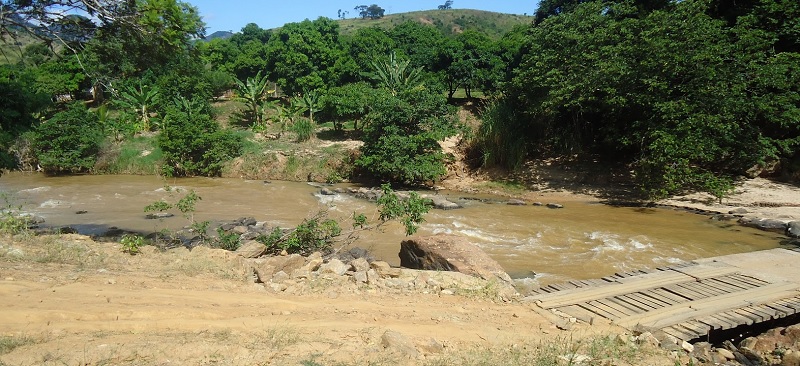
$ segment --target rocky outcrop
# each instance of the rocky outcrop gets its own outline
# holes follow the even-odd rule
[[[455,271],[475,276],[487,280],[497,280],[502,283],[509,284],[513,281],[497,262],[492,259],[478,247],[462,237],[446,234],[440,234],[406,240],[401,243],[401,250],[399,254],[402,266],[407,268],[442,271]]]
[[[753,218],[749,217],[743,217],[737,221],[744,226],[756,228],[762,230],[783,233],[787,230],[787,223],[783,221],[774,219]]]
[[[464,208],[460,204],[453,202],[442,196],[429,196],[425,198],[430,199],[434,208],[444,210],[448,210]]]
[[[786,230],[785,234],[790,237],[795,238],[800,238],[800,221],[792,221],[787,224]]]

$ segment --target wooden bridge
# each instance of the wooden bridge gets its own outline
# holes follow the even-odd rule
[[[631,330],[637,327],[661,330],[679,339],[687,341],[708,336],[713,331],[732,329],[742,325],[750,325],[795,315],[800,311],[800,249],[774,249],[763,251],[709,258],[671,267],[617,274],[603,279],[575,281],[543,287],[526,299],[558,315],[575,318],[591,324],[603,319]]]

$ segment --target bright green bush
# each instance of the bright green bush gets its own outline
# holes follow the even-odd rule
[[[210,105],[204,100],[197,100],[190,102],[185,100],[167,108],[158,142],[163,153],[164,161],[163,172],[170,176],[220,176],[225,162],[241,154],[244,144],[242,138],[229,130],[221,129],[217,123],[212,119]]]
[[[86,172],[90,171],[94,165],[104,138],[103,127],[96,114],[89,112],[82,103],[77,102],[70,105],[67,110],[56,114],[53,118],[38,125],[35,129],[33,135],[33,150],[42,169],[49,174],[73,173]]]
[[[421,87],[393,96],[389,95],[375,104],[367,119],[368,123],[365,129],[365,143],[361,150],[362,154],[355,164],[377,179],[405,184],[418,185],[434,182],[446,174],[445,162],[448,157],[443,153],[438,141],[457,132],[453,109],[446,104],[446,99],[442,94]]]

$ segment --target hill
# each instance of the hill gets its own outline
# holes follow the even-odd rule
[[[469,29],[484,33],[493,38],[499,38],[516,26],[528,24],[533,21],[533,16],[498,13],[486,11],[465,9],[454,9],[450,10],[432,10],[392,14],[376,20],[358,18],[352,19],[339,20],[340,27],[342,34],[348,34],[362,28],[371,27],[377,27],[389,29],[408,21],[414,21],[435,26],[446,35],[454,35]]]
[[[226,39],[231,37],[235,33],[228,31],[217,31],[207,36],[202,40],[209,41],[218,38]]]

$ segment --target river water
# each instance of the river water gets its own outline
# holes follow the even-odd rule
[[[531,277],[540,285],[572,279],[596,278],[623,271],[664,266],[688,260],[778,247],[781,235],[739,226],[731,222],[718,222],[701,215],[666,209],[617,207],[578,201],[563,202],[565,209],[553,209],[537,206],[512,206],[465,198],[466,194],[455,192],[438,192],[464,205],[463,209],[446,211],[431,210],[418,234],[451,233],[467,237],[500,263],[513,278]],[[0,176],[0,189],[6,198],[4,206],[21,205],[23,210],[43,217],[50,226],[70,226],[85,234],[99,234],[111,227],[147,233],[165,228],[178,229],[189,222],[179,215],[163,220],[146,220],[143,207],[161,199],[175,201],[183,195],[166,192],[165,186],[193,189],[203,199],[196,204],[195,220],[230,220],[246,216],[275,225],[291,227],[322,209],[327,209],[332,217],[347,219],[354,212],[362,212],[376,222],[375,204],[346,195],[326,196],[319,194],[319,188],[300,182],[272,182],[211,178],[165,179],[153,176],[87,176],[47,177],[37,174],[15,172]],[[366,232],[354,245],[370,249],[376,257],[399,266],[398,250],[404,235],[399,223],[384,226],[382,232]]]

